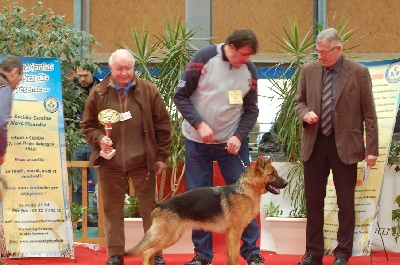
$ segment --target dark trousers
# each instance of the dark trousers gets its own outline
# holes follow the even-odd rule
[[[107,167],[100,165],[99,170],[100,176],[99,180],[100,184],[100,190],[99,195],[102,196],[103,201],[104,221],[104,226],[107,249],[107,253],[109,256],[118,255],[124,255],[125,251],[124,218],[123,209],[128,182],[127,181],[128,175],[133,182],[135,190],[135,194],[138,198],[140,211],[143,221],[144,231],[147,231],[151,223],[151,213],[156,204],[155,193],[155,188],[156,182],[155,171],[148,172],[146,168],[138,169],[134,171],[124,172],[114,168]]]
[[[310,160],[304,163],[305,193],[306,197],[307,215],[306,250],[308,254],[321,258],[324,254],[324,238],[323,234],[324,218],[324,199],[326,195],[326,187],[329,174],[331,168],[333,175],[333,179],[335,186],[339,211],[338,216],[339,227],[337,236],[338,244],[334,251],[335,257],[342,257],[348,259],[352,255],[355,221],[354,199],[357,176],[357,163],[349,165],[342,163],[338,155],[335,140],[335,135],[333,134],[326,136],[319,132]]]

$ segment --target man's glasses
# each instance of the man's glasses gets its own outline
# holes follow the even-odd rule
[[[327,51],[320,51],[315,48],[314,49],[314,53],[318,54],[319,55],[325,56],[336,48],[338,46],[334,46],[334,47]]]

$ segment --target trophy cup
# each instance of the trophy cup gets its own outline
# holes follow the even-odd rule
[[[103,124],[105,127],[106,134],[109,139],[111,135],[112,125],[117,122],[120,121],[120,113],[114,110],[110,109],[105,109],[99,113],[98,118],[101,124]],[[106,153],[101,150],[99,155],[106,159],[110,159],[115,155],[116,151],[114,148],[111,152],[107,153]]]

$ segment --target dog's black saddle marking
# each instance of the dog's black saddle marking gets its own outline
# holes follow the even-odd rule
[[[231,186],[223,186],[225,187],[220,187],[206,188],[208,187],[194,189],[181,194],[175,196],[159,204],[157,207],[175,212],[183,219],[191,219],[199,221],[204,221],[212,219],[222,214],[222,207],[221,202],[227,197],[234,192]]]

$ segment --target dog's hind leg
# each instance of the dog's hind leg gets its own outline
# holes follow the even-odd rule
[[[142,264],[145,265],[151,265],[149,264],[153,265],[154,263],[154,253],[156,252],[152,251],[143,251],[142,254]]]
[[[228,263],[226,264],[233,265],[239,265],[240,242],[240,238],[243,231],[243,229],[236,229],[232,227],[228,229],[227,237],[228,241]]]
[[[143,264],[154,264],[154,255],[158,252],[172,245],[177,242],[183,233],[184,228],[180,222],[169,222],[172,220],[164,220],[164,218],[154,218],[151,227],[149,228],[141,242],[133,248],[127,251],[126,255],[135,255],[141,253],[142,255],[142,260]]]
[[[154,259],[155,255],[157,252],[152,249],[148,249],[142,252],[142,264],[145,265],[153,265],[154,263]]]

